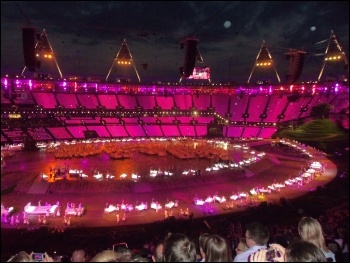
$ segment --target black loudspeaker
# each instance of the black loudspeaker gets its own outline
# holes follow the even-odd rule
[[[35,68],[38,66],[37,61],[35,55],[36,35],[36,31],[35,28],[22,28],[23,48],[24,59],[25,65],[28,69],[29,71],[34,72],[35,72]]]
[[[92,130],[87,130],[83,131],[85,138],[85,139],[98,138],[98,135],[96,131]]]
[[[184,73],[185,77],[190,77],[188,76],[192,75],[196,60],[197,44],[198,40],[196,39],[186,39],[185,46],[185,52],[184,69]]]

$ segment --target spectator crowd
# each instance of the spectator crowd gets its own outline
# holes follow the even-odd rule
[[[270,225],[255,221],[243,223],[239,221],[230,224],[229,230],[221,231],[208,224],[205,232],[204,228],[196,233],[184,229],[177,232],[169,232],[145,242],[142,248],[136,248],[124,242],[116,244],[111,248],[98,251],[89,251],[83,248],[75,249],[69,257],[56,256],[46,253],[29,253],[22,251],[10,258],[7,262],[31,262],[35,261],[52,262],[179,262],[336,262],[349,261],[349,229],[348,225],[349,215],[349,210],[340,208],[315,218],[303,215],[298,218],[296,223],[274,224]]]

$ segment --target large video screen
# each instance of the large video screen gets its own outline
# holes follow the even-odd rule
[[[194,67],[194,69],[192,75],[189,76],[188,79],[203,79],[207,80],[210,79],[210,68],[208,67]]]

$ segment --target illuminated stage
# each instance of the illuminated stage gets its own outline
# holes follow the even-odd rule
[[[89,176],[84,179],[75,178],[57,179],[55,183],[51,183],[46,194],[31,194],[25,193],[32,185],[19,182],[16,189],[22,194],[14,193],[2,195],[2,201],[5,206],[13,206],[16,214],[21,218],[23,209],[29,202],[35,204],[42,200],[52,204],[61,204],[55,215],[48,217],[46,227],[66,227],[63,217],[65,213],[66,204],[84,204],[84,215],[76,217],[74,213],[67,214],[71,219],[71,227],[97,227],[123,225],[146,224],[172,217],[180,219],[204,217],[237,212],[258,205],[262,202],[279,202],[282,197],[289,199],[303,195],[327,183],[334,178],[337,172],[336,166],[321,153],[309,147],[304,146],[304,150],[313,157],[308,157],[304,154],[297,156],[276,154],[275,152],[266,152],[264,156],[252,164],[239,167],[228,167],[212,171],[204,171],[211,161],[198,159],[190,160],[182,160],[168,156],[164,158],[137,154],[137,159],[132,158],[124,160],[109,160],[106,155],[98,155],[79,159],[75,158],[67,160],[55,159],[53,153],[43,152],[18,152],[7,160],[7,165],[4,174],[15,174],[26,177],[28,183],[32,179],[36,182],[43,180],[39,174],[49,172],[50,167],[62,167],[68,165],[72,168],[82,170]],[[94,170],[98,169],[104,172],[108,170],[117,176],[116,169],[122,169],[124,161],[129,170],[139,166],[131,162],[137,162],[145,170],[138,170],[141,175],[140,180],[124,179],[117,178],[98,180],[93,177]],[[233,150],[230,156],[239,163],[254,147],[261,145],[271,145],[270,139],[260,141],[246,141],[242,144],[248,146],[250,151],[240,154]],[[154,178],[150,176],[150,167],[155,163],[162,167],[175,167],[173,176],[162,176]],[[30,226],[38,226],[37,215],[28,215]],[[20,220],[19,224],[14,225],[2,223],[2,227],[29,227]],[[201,170],[200,175],[193,174],[183,175],[182,170]],[[314,174],[313,170],[320,169],[316,161],[323,165],[324,172],[319,170],[319,174]],[[312,181],[307,174],[312,171]],[[232,149],[234,144],[229,144]],[[155,159],[152,164],[151,159]]]

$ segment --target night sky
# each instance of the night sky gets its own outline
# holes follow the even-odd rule
[[[323,56],[333,29],[348,58],[349,46],[349,3],[345,1],[309,1],[297,2],[285,1],[281,2],[271,1],[161,1],[151,2],[129,1],[125,2],[91,1],[1,1],[1,73],[20,73],[24,65],[22,38],[22,27],[33,26],[39,34],[45,29],[64,77],[73,75],[106,77],[115,57],[125,38],[134,62],[142,80],[178,81],[180,77],[179,68],[184,65],[184,49],[180,48],[180,44],[186,37],[193,36],[199,39],[198,48],[204,60],[203,64],[196,63],[196,66],[207,66],[211,68],[211,77],[214,82],[229,81],[240,83],[247,81],[262,43],[264,39],[268,49],[273,58],[278,72],[282,80],[287,71],[288,64],[285,54],[290,49],[303,49],[307,52],[301,80],[316,79],[321,69]],[[111,76],[119,76],[122,72],[115,68]],[[130,69],[128,74],[135,79],[135,72]],[[271,69],[268,78],[273,78],[274,74]]]

